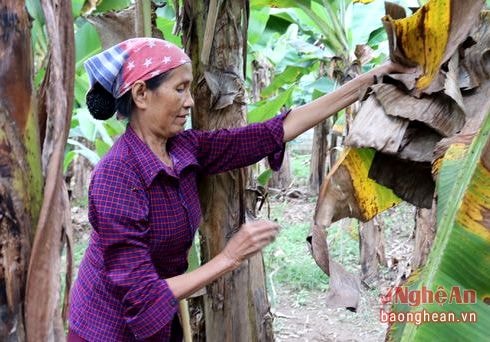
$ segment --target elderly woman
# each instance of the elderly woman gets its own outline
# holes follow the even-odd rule
[[[400,67],[389,63],[357,78],[331,94],[265,122],[235,129],[211,131],[184,130],[184,126],[194,104],[190,89],[193,78],[190,59],[181,49],[166,41],[148,38],[134,38],[121,43],[89,59],[85,64],[92,87],[87,95],[87,106],[96,119],[106,120],[116,112],[128,120],[127,129],[93,171],[89,192],[89,220],[94,229],[71,294],[69,341],[182,341],[182,333],[177,313],[179,300],[212,282],[220,276],[237,268],[242,261],[260,250],[273,240],[278,231],[278,225],[267,221],[258,221],[246,224],[232,237],[220,254],[194,271],[186,273],[188,252],[199,224],[201,215],[197,186],[197,176],[218,173],[252,164],[267,156],[273,169],[278,169],[282,161],[284,144],[339,110],[357,100],[360,88],[372,84],[375,75],[395,71]]]

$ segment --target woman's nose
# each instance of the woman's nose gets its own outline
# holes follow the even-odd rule
[[[194,101],[191,93],[188,89],[186,101],[184,103],[184,107],[189,108],[193,107],[194,105]]]

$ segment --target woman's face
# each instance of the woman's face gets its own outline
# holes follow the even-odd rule
[[[153,133],[159,137],[167,139],[175,135],[184,129],[187,118],[194,103],[190,90],[190,86],[193,78],[191,64],[187,63],[172,70],[168,78],[155,90],[148,90],[147,107],[146,105],[145,117],[142,121]]]

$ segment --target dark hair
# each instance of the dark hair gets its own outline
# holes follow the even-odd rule
[[[99,83],[97,81],[88,92],[86,96],[86,102],[89,111],[95,119],[102,120],[106,120],[113,116],[116,111],[124,117],[129,118],[133,109],[134,103],[132,98],[132,94],[130,90],[117,99]],[[150,90],[154,90],[157,88],[169,77],[171,70],[169,70],[145,81],[146,86]]]

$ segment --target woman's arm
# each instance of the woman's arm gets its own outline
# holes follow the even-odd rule
[[[217,279],[219,277],[237,268],[241,262],[259,251],[273,240],[278,232],[279,226],[275,223],[263,220],[260,220],[242,225],[240,229],[229,241],[221,253],[205,264],[198,268],[190,272],[181,275],[166,279],[169,288],[177,299],[185,298]]]
[[[346,83],[336,90],[300,107],[293,109],[288,115],[284,121],[284,142],[288,142],[307,130],[313,127],[338,111],[350,105],[359,99],[360,94],[360,90],[373,84],[375,76],[397,72],[410,72],[414,70],[391,62],[388,62],[365,73]]]
[[[221,129],[210,131],[188,130],[178,136],[180,146],[189,151],[198,162],[200,169],[200,175],[214,174],[224,172],[251,165],[268,156],[272,166],[277,164],[277,169],[280,163],[280,153],[284,146],[283,139],[283,118],[278,117],[261,123],[256,123],[237,128]]]

